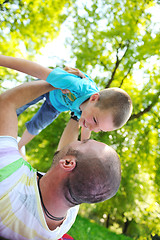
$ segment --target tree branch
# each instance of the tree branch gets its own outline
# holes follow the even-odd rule
[[[158,97],[159,99],[160,92],[158,92],[157,95],[156,94],[151,104],[147,106],[144,110],[139,112],[136,114],[132,114],[128,121],[141,117],[142,115],[148,112],[155,106],[158,101]]]
[[[128,70],[126,74],[121,81],[120,85],[119,86],[120,89],[124,81],[127,77],[131,70],[133,66],[133,63],[130,68]]]
[[[115,66],[110,79],[107,84],[105,88],[109,88],[109,87],[111,84],[113,80],[117,69],[120,63],[120,61],[118,57],[118,54],[119,48],[117,48],[116,59],[116,61]]]
[[[121,48],[122,44],[120,42],[118,49],[117,47],[116,60],[115,66],[110,79],[107,84],[105,88],[109,88],[111,84],[114,79],[115,74],[117,69],[118,69],[119,65],[125,56],[129,48],[129,42],[128,40],[126,47],[127,47],[122,57],[121,58],[120,60],[118,56],[119,51]]]
[[[106,69],[104,70],[108,70],[106,66],[103,61],[100,61],[101,65]]]

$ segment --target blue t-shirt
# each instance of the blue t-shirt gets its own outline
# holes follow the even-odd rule
[[[58,67],[53,70],[48,76],[46,80],[49,83],[56,88],[67,89],[71,92],[65,94],[64,95],[60,89],[58,89],[54,90],[49,93],[49,97],[52,104],[59,112],[71,110],[79,119],[81,116],[81,111],[79,107],[85,101],[92,95],[97,92],[99,92],[99,90],[93,80],[91,80],[86,74],[84,75],[88,78],[82,78],[73,74],[69,73],[62,69]]]

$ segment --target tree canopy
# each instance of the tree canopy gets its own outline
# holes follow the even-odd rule
[[[106,226],[119,232],[141,239],[149,239],[155,233],[159,234],[160,224],[159,219],[160,215],[159,194],[160,167],[158,151],[159,117],[159,103],[160,83],[159,79],[160,47],[159,40],[160,34],[159,29],[160,23],[153,21],[154,14],[150,11],[159,7],[157,1],[139,1],[123,0],[105,1],[93,0],[88,3],[84,1],[79,2],[75,0],[74,9],[72,15],[74,24],[71,29],[72,33],[72,38],[67,41],[71,42],[73,58],[76,58],[76,66],[91,74],[101,89],[112,87],[120,87],[127,91],[131,97],[133,102],[133,113],[127,124],[119,130],[109,133],[98,133],[91,136],[114,147],[119,154],[122,166],[122,180],[120,188],[117,195],[110,200],[100,204],[94,205],[90,208],[84,206],[85,211],[95,219],[104,222]]]

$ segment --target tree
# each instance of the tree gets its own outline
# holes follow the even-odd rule
[[[131,117],[126,125],[120,129],[111,133],[106,133],[92,134],[93,138],[113,146],[120,156],[122,164],[122,180],[120,188],[117,195],[110,200],[100,204],[94,205],[90,208],[84,206],[81,211],[99,221],[103,221],[108,226],[131,236],[146,239],[151,239],[151,233],[159,235],[160,226],[159,221],[160,210],[159,193],[160,166],[158,153],[159,103],[159,66],[160,54],[159,39],[160,35],[157,23],[153,21],[153,15],[151,10],[155,7],[159,7],[157,1],[143,1],[120,0],[108,1],[93,0],[89,2],[81,1],[75,1],[72,16],[74,23],[71,29],[72,33],[72,38],[68,40],[68,45],[71,41],[72,51],[72,55],[76,60],[76,67],[88,72],[95,80],[101,89],[111,87],[120,87],[127,91],[131,97],[133,102],[133,112]],[[142,78],[138,81],[135,77],[142,73]]]
[[[48,0],[44,1],[36,0],[37,1],[29,0],[18,0],[14,1],[2,0],[0,2],[0,17],[1,21],[0,26],[0,54],[19,57],[32,59],[47,42],[52,40],[58,35],[61,25],[67,17],[67,9],[70,5],[70,0]],[[3,69],[5,70],[1,71],[0,83],[1,85],[2,80],[10,79],[10,76],[8,76],[8,69]],[[12,71],[9,71],[10,75],[12,73],[13,80],[17,77],[16,73]],[[65,12],[61,11],[65,8]]]

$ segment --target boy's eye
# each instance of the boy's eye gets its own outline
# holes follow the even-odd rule
[[[94,122],[97,124],[97,122],[95,118],[93,117]]]

